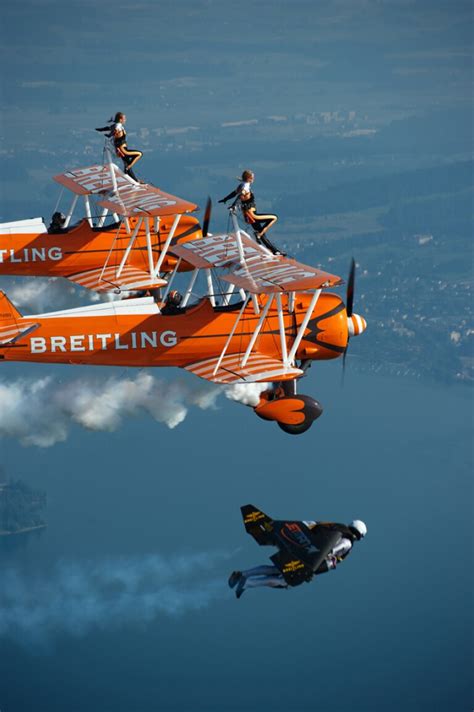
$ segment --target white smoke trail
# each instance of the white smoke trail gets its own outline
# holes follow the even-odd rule
[[[206,409],[215,407],[215,402],[221,391],[212,385],[196,383],[192,386],[182,381],[163,382],[144,372],[140,372],[135,378],[111,377],[104,381],[93,378],[85,378],[59,383],[50,376],[38,380],[24,379],[13,381],[0,381],[0,436],[18,439],[25,446],[49,447],[68,438],[70,426],[74,423],[88,429],[100,431],[113,431],[119,428],[124,418],[148,413],[157,421],[174,428],[184,420],[191,406]]]
[[[269,388],[270,384],[268,383],[246,383],[244,384],[237,384],[227,387],[225,390],[226,397],[230,399],[252,407],[255,407],[260,402],[260,394]]]
[[[59,561],[52,572],[37,574],[26,573],[15,568],[3,569],[0,590],[0,635],[13,637],[27,643],[33,641],[42,642],[56,632],[82,636],[94,628],[107,629],[133,623],[147,623],[160,615],[175,616],[204,608],[226,593],[226,573],[218,577],[217,567],[233,554],[214,552],[167,558],[157,555],[129,557],[87,562]]]
[[[76,424],[90,430],[109,432],[117,430],[125,419],[147,414],[172,429],[184,421],[191,406],[204,410],[215,408],[218,397],[224,392],[227,398],[253,407],[258,403],[260,394],[269,384],[240,384],[223,388],[197,381],[190,383],[180,380],[160,381],[147,372],[141,372],[134,377],[110,377],[104,381],[93,377],[70,380],[59,384],[51,375],[40,379],[19,379],[15,381],[0,381],[0,437],[16,438],[24,446],[50,447],[67,439],[72,425]]]

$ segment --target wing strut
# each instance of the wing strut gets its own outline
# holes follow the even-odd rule
[[[322,289],[316,289],[310,304],[304,318],[302,323],[297,333],[295,340],[289,353],[287,359],[286,365],[289,365],[293,363],[296,355],[297,350],[300,344],[307,326],[311,317],[313,311],[321,293]]]
[[[289,365],[287,348],[285,327],[284,323],[282,306],[281,297],[281,292],[276,293],[276,298],[278,318],[280,335],[281,348],[281,352],[282,360],[285,366]]]
[[[120,276],[125,265],[137,236],[143,220],[140,216],[137,221],[137,223],[130,237],[129,243],[126,249],[123,257],[119,266],[117,273],[117,277],[121,277]],[[103,268],[105,269],[106,264]]]
[[[160,269],[170,244],[173,238],[180,219],[182,214],[176,214],[175,217],[164,246],[158,259],[154,272],[151,276],[157,277],[159,273]]]
[[[241,367],[244,368],[246,365],[253,348],[260,332],[266,318],[269,310],[274,298],[274,294],[270,294],[266,304],[262,312],[258,323],[252,336],[249,344],[243,358],[241,363]]]

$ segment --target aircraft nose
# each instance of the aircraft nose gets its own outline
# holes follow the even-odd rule
[[[362,333],[367,327],[367,323],[364,318],[357,314],[353,313],[352,315],[348,317],[348,329],[350,337],[356,336]]]

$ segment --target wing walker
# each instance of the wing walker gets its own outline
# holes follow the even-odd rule
[[[54,179],[74,196],[59,232],[49,232],[41,219],[0,224],[0,275],[63,276],[78,285],[101,292],[110,292],[133,297],[50,313],[21,315],[4,293],[0,293],[0,360],[143,367],[179,367],[217,384],[268,383],[253,411],[261,418],[275,422],[285,431],[294,435],[306,431],[323,410],[315,398],[297,393],[297,384],[313,362],[346,356],[349,340],[366,329],[366,320],[353,312],[355,266],[353,261],[348,280],[346,302],[328,289],[343,284],[342,278],[271,251],[255,242],[240,226],[235,210],[231,210],[232,232],[209,234],[210,201],[206,209],[202,228],[192,213],[197,206],[152,186],[138,184],[120,170],[110,159],[108,163],[65,172]],[[172,314],[165,307],[179,282],[183,300]],[[72,227],[71,220],[81,197],[86,215]]]

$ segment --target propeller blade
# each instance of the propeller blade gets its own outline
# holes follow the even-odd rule
[[[212,209],[212,201],[210,197],[208,197],[205,210],[203,222],[202,231],[203,237],[207,237],[211,215]]]
[[[355,277],[355,261],[352,257],[347,287],[346,298],[346,309],[348,317],[352,316],[353,312],[354,293]]]
[[[343,387],[344,385],[345,376],[346,362],[346,358],[348,349],[348,345],[347,344],[346,348],[343,353],[342,364],[342,374],[341,381]]]

